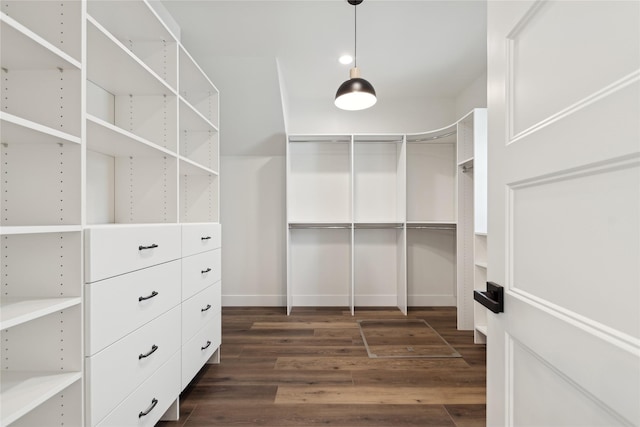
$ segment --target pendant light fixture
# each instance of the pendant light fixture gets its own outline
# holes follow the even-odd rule
[[[348,3],[354,6],[354,67],[350,69],[350,79],[342,83],[338,89],[335,98],[335,105],[339,108],[346,110],[362,110],[373,106],[377,100],[375,91],[372,85],[366,80],[360,77],[360,72],[357,66],[357,6],[364,0],[348,0]]]

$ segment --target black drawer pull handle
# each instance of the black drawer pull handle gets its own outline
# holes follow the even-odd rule
[[[152,354],[158,349],[158,346],[154,344],[153,346],[152,344],[151,350],[145,354],[140,354],[139,356],[139,360],[150,356]]]
[[[211,236],[204,236],[206,237],[201,237],[201,240],[208,240],[212,238]]]
[[[202,270],[201,273],[202,274],[203,274],[207,273],[211,271],[211,268],[207,268],[206,270]]]
[[[201,309],[201,312],[204,312],[209,310],[212,306],[209,304],[208,303],[206,307]]]
[[[139,302],[150,299],[158,295],[158,292],[156,291],[152,291],[152,293],[148,296],[145,297],[141,296],[139,298]]]
[[[153,398],[150,407],[145,411],[141,411],[138,416],[141,418],[149,414],[155,407],[158,403],[158,400],[155,398]]]
[[[148,246],[144,246],[140,245],[138,249],[140,250],[138,251],[144,250],[156,248],[159,246],[156,244],[152,244]]]
[[[476,290],[474,293],[474,300],[478,302],[490,310],[494,313],[499,313],[504,312],[504,291],[503,287],[496,284],[492,282],[487,282],[487,291],[485,292]]]
[[[211,341],[207,341],[206,345],[202,347],[201,346],[201,350],[205,350],[206,349],[211,345]]]

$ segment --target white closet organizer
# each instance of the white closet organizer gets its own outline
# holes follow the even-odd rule
[[[459,217],[457,244],[462,250],[458,251],[458,278],[463,281],[465,288],[473,287],[473,289],[486,290],[487,270],[487,147],[486,110],[482,109],[466,116],[458,122],[458,219]],[[486,343],[486,308],[473,301],[472,295],[466,293],[458,298],[458,306],[465,307],[457,322],[464,324],[466,329],[474,328],[474,342],[479,343]],[[474,307],[472,312],[468,307]]]
[[[0,109],[1,217],[0,228],[2,268],[0,303],[0,324],[2,347],[0,382],[0,426],[50,425],[82,426],[82,213],[81,200],[82,140],[81,136],[82,62],[80,38],[84,5],[74,1],[40,2],[2,1],[0,16],[0,65],[2,73]]]
[[[476,150],[483,150],[480,140],[486,141],[485,109],[475,109],[457,123],[438,130],[416,134],[392,135],[289,135],[287,146],[287,313],[295,306],[346,306],[354,313],[355,307],[380,306],[396,306],[406,314],[407,306],[459,306],[459,329],[473,329],[474,250],[473,239],[474,209],[462,203],[470,196],[473,205],[473,185],[469,191],[461,169],[470,170],[472,154],[467,145],[476,143]],[[457,272],[467,259],[471,260],[471,279]],[[470,245],[460,240],[469,230],[472,238]]]
[[[206,362],[218,363],[221,338],[221,269],[221,229],[219,223],[219,186],[218,91],[162,21],[149,2],[141,0],[118,2],[91,0],[87,3],[86,26],[86,185],[85,286],[86,426],[154,425],[160,419],[178,419],[178,395]]]

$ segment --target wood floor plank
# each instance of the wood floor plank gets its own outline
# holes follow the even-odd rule
[[[346,357],[316,358],[289,356],[281,356],[277,358],[275,369],[293,370],[297,369],[306,370],[348,370],[352,371],[363,370],[378,369],[390,371],[415,370],[420,369],[429,371],[435,368],[468,368],[469,364],[463,358],[444,358],[432,359],[428,358],[412,359],[374,359],[366,357]]]
[[[332,329],[357,329],[359,325],[354,321],[345,322],[335,321],[330,321],[307,321],[285,322],[257,322],[253,324],[252,329],[266,330],[276,330],[287,329],[285,330],[298,329],[311,330],[327,328]]]
[[[486,405],[446,405],[445,408],[455,423],[456,427],[484,427],[486,422]]]
[[[377,407],[370,405],[308,405],[304,406],[296,405],[266,405],[260,404],[249,407],[242,411],[233,410],[236,408],[213,402],[199,405],[192,413],[185,427],[246,426],[277,427],[323,426],[336,427],[397,427],[401,426],[410,427],[456,427],[451,418],[441,405],[391,405],[384,407]]]
[[[390,387],[398,385],[405,386],[423,386],[432,387],[437,386],[444,387],[484,387],[486,380],[485,370],[466,367],[459,369],[453,369],[449,367],[433,367],[429,369],[403,370],[398,370],[392,371],[384,369],[366,370],[355,370],[351,372],[354,384],[360,386],[370,385],[379,386],[386,386]]]
[[[340,371],[328,372],[321,370],[311,371],[289,371],[255,368],[246,368],[239,370],[237,366],[230,366],[220,365],[220,366],[208,369],[205,375],[200,379],[199,383],[210,385],[214,383],[232,385],[353,385],[352,373],[348,371]]]
[[[367,353],[365,348],[352,346],[347,347],[343,346],[295,346],[245,345],[241,356],[248,354],[258,354],[262,356],[273,355],[281,356],[279,355],[298,356],[303,355],[317,357],[319,358],[333,356],[367,357]]]
[[[403,405],[420,404],[485,404],[485,387],[414,387],[398,386],[394,387],[358,386],[347,387],[343,386],[331,386],[327,387],[319,386],[300,387],[296,386],[279,386],[275,400],[275,404],[365,404],[378,405],[399,404]]]

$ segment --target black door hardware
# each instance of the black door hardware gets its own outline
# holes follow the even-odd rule
[[[492,282],[487,282],[487,291],[483,292],[478,290],[474,291],[474,300],[478,302],[490,310],[495,313],[499,313],[504,312],[504,289],[503,287]]]

